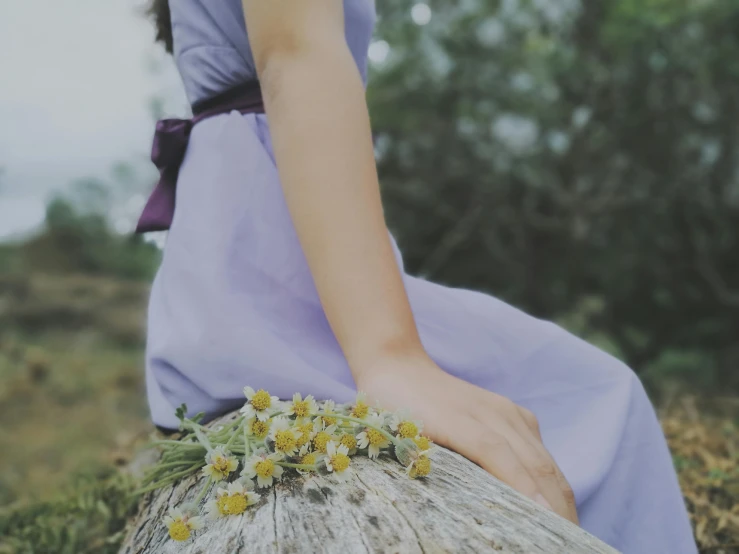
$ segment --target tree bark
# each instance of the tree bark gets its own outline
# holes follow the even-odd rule
[[[352,477],[345,483],[339,483],[329,474],[298,476],[290,469],[274,488],[257,490],[263,497],[244,514],[210,521],[187,542],[179,543],[170,540],[162,519],[171,507],[194,501],[203,483],[198,476],[179,481],[176,485],[146,495],[141,502],[139,511],[119,554],[168,554],[337,553],[417,553],[421,554],[493,552],[527,554],[612,554],[616,551],[580,528],[524,497],[460,455],[439,447],[431,455],[433,473],[426,479],[410,480],[398,462],[386,455],[375,462],[360,455],[352,459]]]

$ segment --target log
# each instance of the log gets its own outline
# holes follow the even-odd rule
[[[187,542],[179,543],[170,540],[161,520],[171,507],[194,501],[202,485],[198,477],[187,478],[167,488],[147,494],[141,501],[139,510],[119,554],[302,553],[417,553],[421,554],[489,552],[527,554],[613,554],[615,550],[577,526],[538,505],[501,482],[473,463],[451,451],[438,447],[431,455],[433,470],[427,479],[410,480],[397,460],[387,456],[374,461],[360,455],[352,458],[353,476],[342,484],[329,474],[299,476],[290,471],[274,488],[258,490],[263,497],[244,514],[210,521]],[[236,419],[232,414],[211,423],[215,425]]]

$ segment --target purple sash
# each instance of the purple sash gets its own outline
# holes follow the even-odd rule
[[[201,121],[210,117],[235,111],[245,113],[265,113],[259,82],[254,81],[230,90],[212,99],[193,106],[193,118],[187,120],[179,119],[164,119],[157,123],[152,149],[151,159],[160,172],[160,178],[145,206],[138,222],[136,234],[170,229],[175,209],[176,183],[180,167],[186,152],[192,128]]]

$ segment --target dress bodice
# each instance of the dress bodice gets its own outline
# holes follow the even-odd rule
[[[207,99],[245,82],[255,79],[256,73],[254,61],[244,20],[242,0],[174,0],[171,6],[176,61],[190,103],[194,104]],[[375,0],[344,0],[345,28],[346,40],[364,81],[366,82],[367,52],[375,22]]]

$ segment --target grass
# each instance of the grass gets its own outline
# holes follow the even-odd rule
[[[91,475],[75,480],[71,486],[66,487],[47,500],[35,502],[27,502],[0,513],[0,546],[0,554],[115,554],[124,538],[126,521],[135,513],[137,502],[130,496],[131,486],[128,480],[114,471],[107,475]]]
[[[691,396],[683,396],[663,410],[661,421],[673,455],[673,460],[690,514],[698,544],[704,553],[739,553],[739,419],[737,415],[739,408],[735,399],[712,400],[712,406],[707,406],[708,401]]]
[[[141,352],[136,349],[107,345],[92,337],[65,337],[52,335],[26,342],[5,338],[0,357],[0,434],[0,505],[24,498],[43,500],[49,497],[63,478],[74,473],[95,474],[99,468],[122,463],[135,441],[148,433],[150,429],[141,372]]]
[[[21,280],[0,277],[0,417],[3,423],[0,427],[0,506],[21,500],[47,500],[61,483],[72,473],[95,474],[102,467],[123,463],[132,445],[150,430],[143,381],[143,308],[148,288],[144,285],[78,276],[57,277],[37,275]]]

